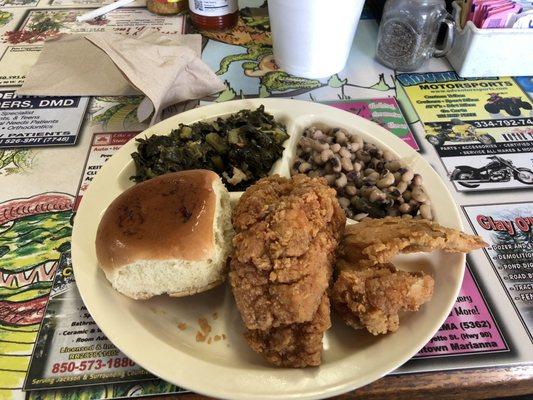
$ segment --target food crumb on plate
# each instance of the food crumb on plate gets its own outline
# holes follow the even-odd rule
[[[218,313],[216,311],[212,316],[215,321],[218,317]]]
[[[206,340],[206,336],[202,333],[203,332],[197,331],[196,337],[196,341],[199,342],[204,342]]]
[[[197,331],[196,337],[196,341],[199,342],[203,342],[207,340],[209,337],[208,343],[209,345],[211,342],[211,338],[208,336],[212,329],[206,318],[200,318],[199,317],[198,322],[200,328],[201,329]]]
[[[221,340],[221,336],[219,335],[215,335],[214,337],[214,341],[216,342]]]
[[[210,333],[212,329],[210,325],[207,320],[208,319],[203,318],[199,318],[198,321],[198,323],[200,327],[202,333],[206,336]]]
[[[183,330],[187,329],[187,324],[183,322],[179,322],[181,323],[177,323],[179,324],[177,325],[179,330],[183,331]]]

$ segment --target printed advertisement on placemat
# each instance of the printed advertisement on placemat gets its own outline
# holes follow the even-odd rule
[[[434,147],[448,173],[450,178],[458,191],[471,191],[533,188],[533,102],[511,77],[472,79],[461,78],[453,71],[429,73],[410,73],[398,74],[397,78],[405,91],[424,126],[425,132],[425,140]]]
[[[74,207],[74,211],[76,211],[80,203],[84,193],[85,193],[90,183],[104,164],[122,145],[126,143],[139,133],[137,132],[115,132],[111,133],[95,133],[87,156],[86,162],[77,195]]]
[[[508,204],[478,205],[465,206],[464,210],[474,231],[484,239],[490,245],[484,250],[490,264],[498,277],[530,338],[533,343],[533,207],[533,203],[512,203]]]
[[[322,103],[347,111],[372,121],[378,124],[388,130],[408,144],[416,150],[420,149],[404,117],[396,99],[392,97],[387,98],[363,99],[354,100],[332,101],[327,101]]]
[[[489,353],[507,351],[508,347],[496,322],[467,264],[463,283],[457,301],[445,322],[431,340],[414,358],[420,358],[464,354]]]
[[[72,145],[76,144],[80,127],[83,120],[88,101],[88,97],[40,97],[18,96],[12,91],[0,91],[0,148],[55,146],[62,145]]]
[[[125,356],[109,341],[98,327],[88,312],[80,296],[75,283],[70,258],[70,254],[66,253],[60,260],[43,320],[40,327],[24,386],[25,390],[59,387],[64,387],[100,383],[111,383],[143,379],[154,379],[154,377]]]
[[[176,386],[160,379],[154,380],[133,381],[115,384],[78,386],[70,388],[33,390],[26,392],[26,400],[56,400],[60,399],[79,400],[100,399],[98,400],[109,399],[116,399],[136,397],[185,393],[189,391]]]

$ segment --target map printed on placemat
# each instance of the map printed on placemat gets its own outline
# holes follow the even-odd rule
[[[469,79],[461,78],[453,71],[426,73],[410,73],[398,74],[397,77],[424,126],[426,140],[434,147],[457,190],[467,191],[514,189],[530,189],[533,182],[533,103],[526,94],[511,77]]]
[[[463,207],[473,230],[485,240],[489,245],[484,251],[522,322],[532,342],[533,340],[533,203],[510,203],[508,204],[474,205]]]

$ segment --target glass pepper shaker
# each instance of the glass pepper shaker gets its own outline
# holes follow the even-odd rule
[[[450,14],[445,10],[445,0],[387,0],[384,9],[378,35],[378,41],[376,55],[378,61],[392,69],[403,71],[411,71],[420,68],[426,60],[433,56],[442,57],[450,50],[453,43],[455,24]],[[437,37],[441,27],[445,27],[447,31],[443,43],[437,47]]]

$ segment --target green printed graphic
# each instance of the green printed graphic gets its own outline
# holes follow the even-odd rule
[[[354,90],[370,90],[378,92],[386,92],[395,91],[393,75],[388,83],[383,73],[377,73],[375,81],[360,84],[349,78],[335,74],[328,79],[310,79],[291,75],[279,69],[274,59],[271,40],[269,20],[265,2],[260,8],[246,8],[241,10],[237,26],[231,30],[217,32],[201,31],[202,35],[207,38],[224,44],[216,47],[209,45],[205,47],[202,57],[225,82],[227,89],[217,96],[209,96],[203,100],[221,102],[238,98],[259,97],[292,97],[299,96],[309,93],[309,100],[316,101],[326,100],[313,93],[318,89],[325,89],[328,100],[335,99],[346,100],[350,99]],[[223,50],[218,52],[215,48]]]
[[[26,373],[40,322],[42,318],[54,274],[61,254],[70,248],[72,196],[62,194],[43,194],[24,199],[17,199],[0,204],[0,399],[12,399],[15,390],[21,387]]]
[[[35,154],[34,150],[28,149],[0,149],[0,176],[21,173],[29,170],[33,165]]]
[[[114,97],[105,96],[93,98],[92,115],[91,122],[96,125],[101,125],[101,129],[106,132],[111,131],[138,130],[144,128],[137,118],[137,109],[144,96],[118,96]]]
[[[0,26],[3,26],[7,24],[13,17],[13,13],[6,11],[0,11]]]

